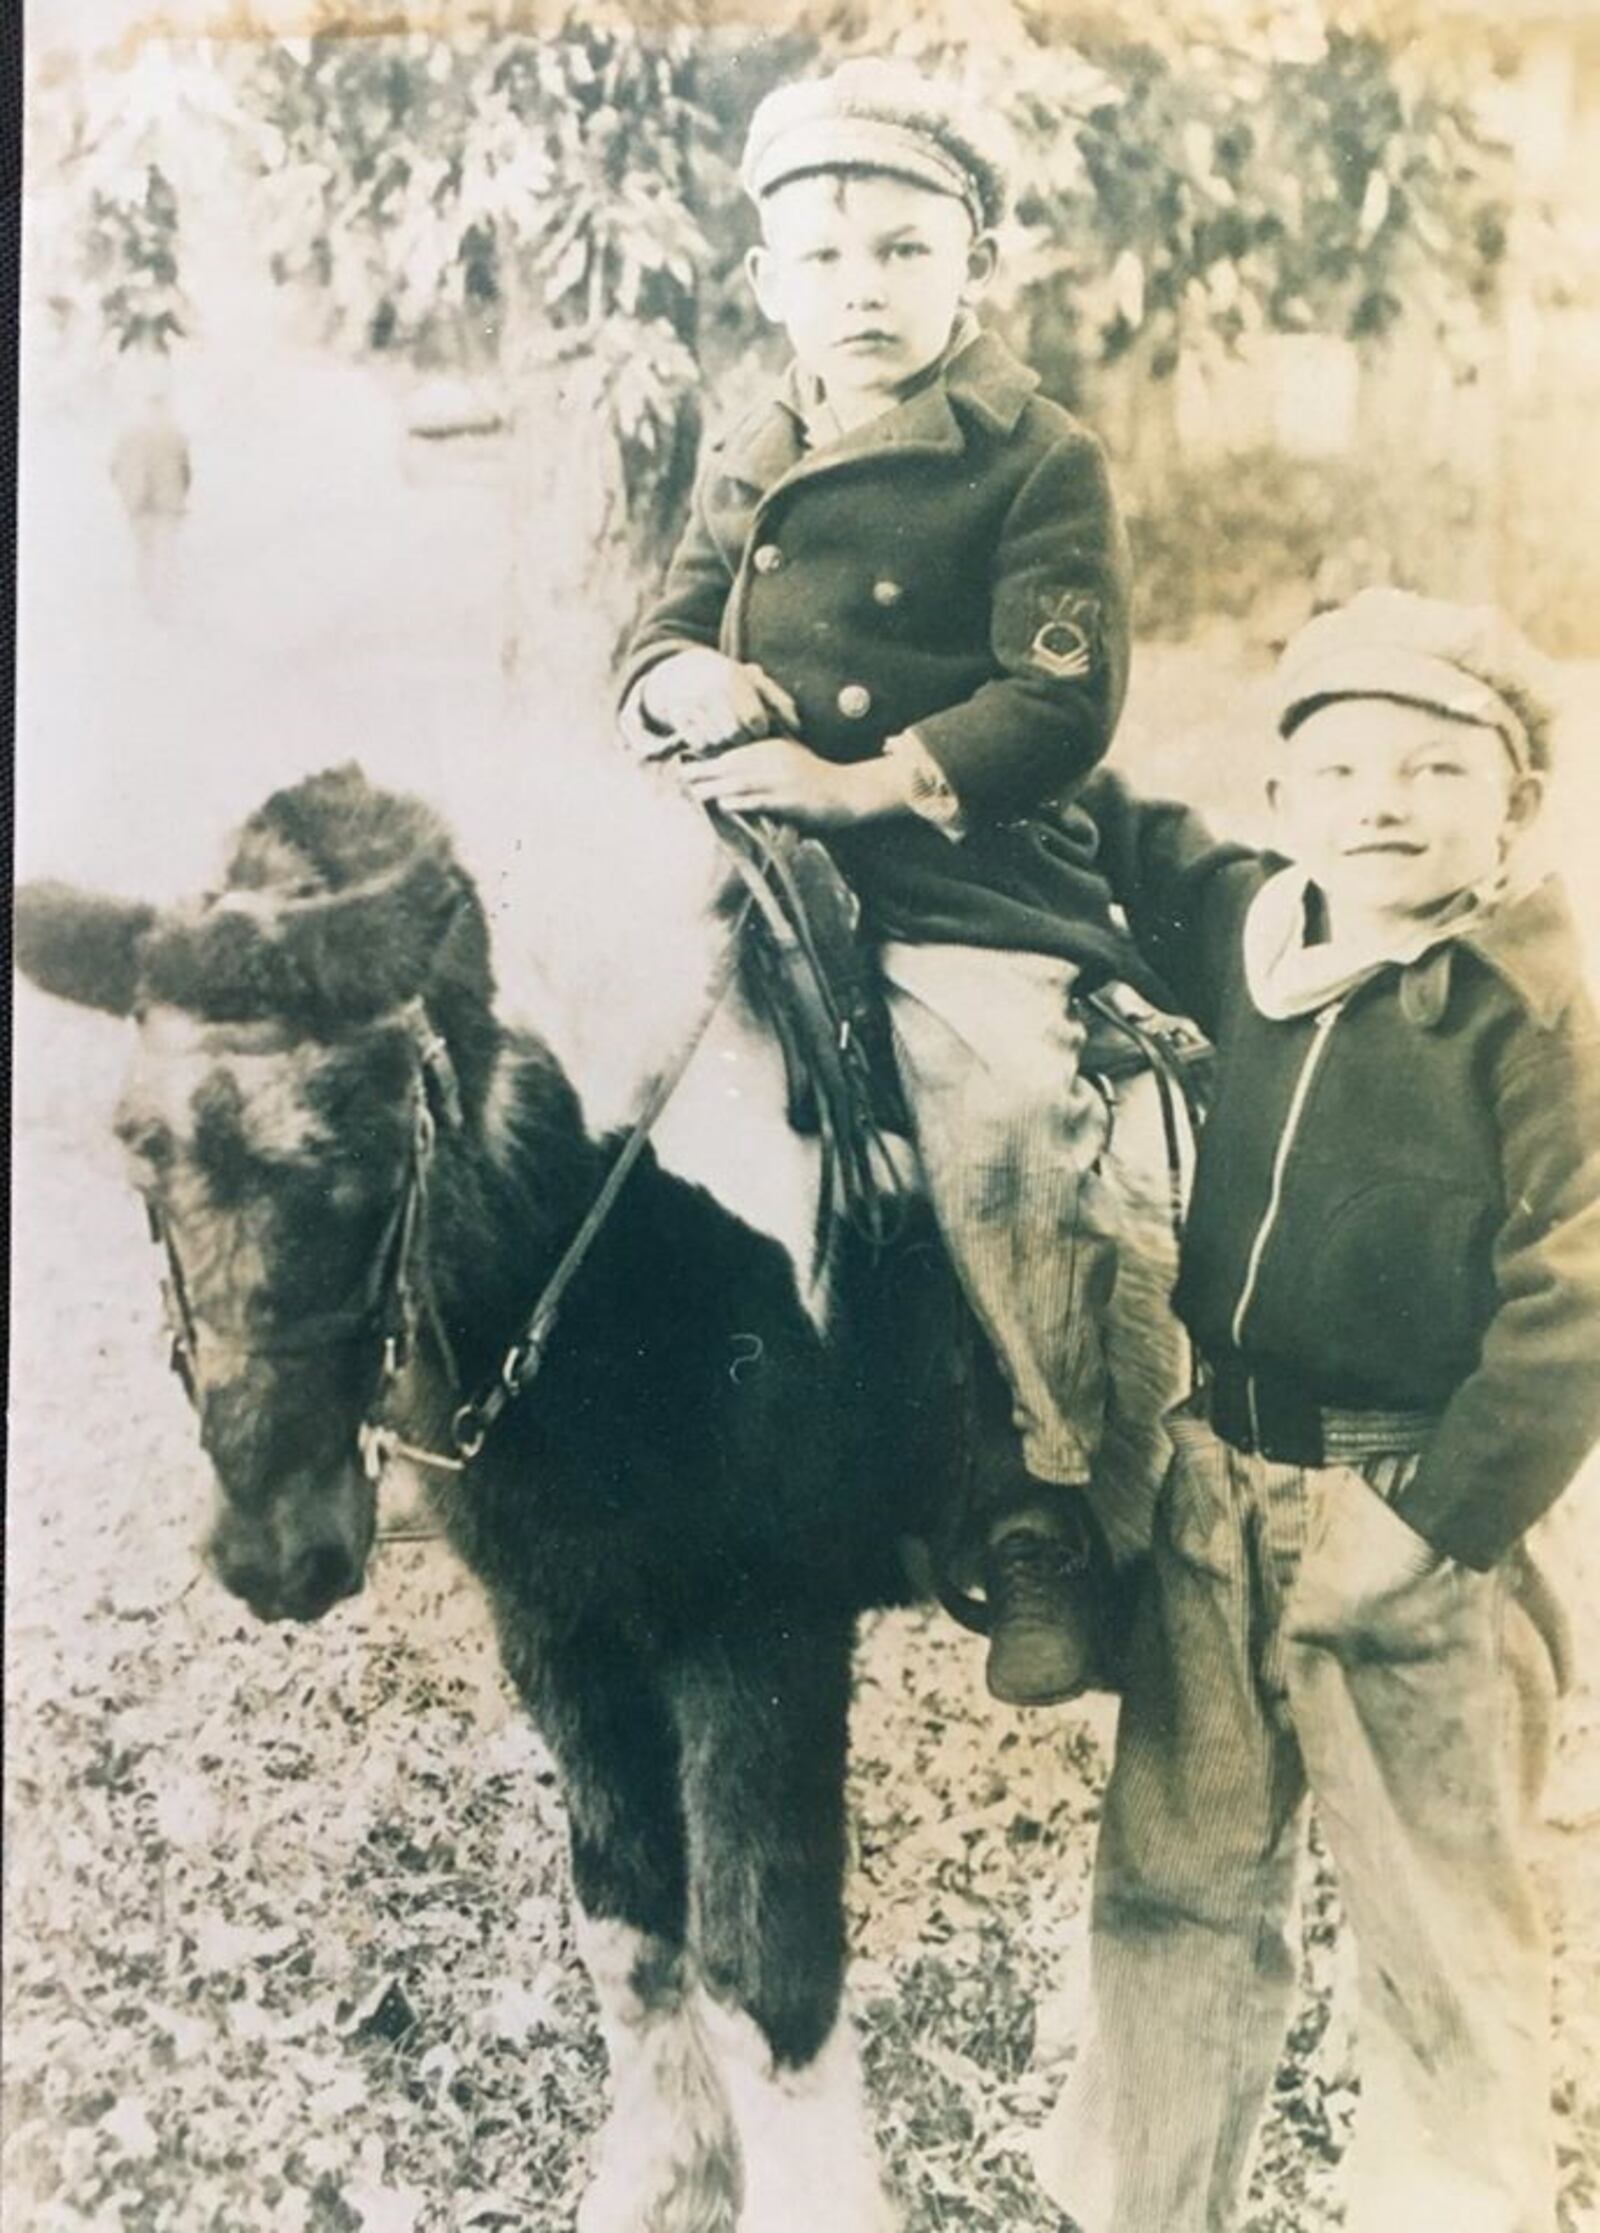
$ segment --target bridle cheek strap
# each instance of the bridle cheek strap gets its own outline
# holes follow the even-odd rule
[[[412,1130],[405,1177],[356,1300],[332,1310],[305,1315],[267,1336],[243,1321],[227,1322],[196,1311],[176,1244],[157,1203],[145,1197],[150,1235],[164,1253],[163,1300],[170,1341],[170,1363],[195,1410],[200,1408],[202,1346],[248,1359],[305,1356],[379,1336],[382,1344],[374,1387],[366,1408],[368,1417],[410,1357],[420,1310],[424,1310],[454,1385],[453,1349],[422,1259],[428,1181],[441,1118],[452,1130],[463,1121],[459,1086],[446,1043],[433,1027],[421,1000],[414,1000],[401,1012],[416,1049]]]

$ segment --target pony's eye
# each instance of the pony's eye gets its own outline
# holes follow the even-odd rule
[[[115,1129],[127,1153],[136,1160],[157,1170],[167,1168],[173,1160],[175,1149],[174,1138],[170,1126],[160,1119],[136,1116],[118,1120]]]

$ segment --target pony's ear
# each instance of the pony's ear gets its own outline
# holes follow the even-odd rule
[[[22,886],[15,896],[13,924],[15,964],[26,977],[50,994],[122,1017],[132,1013],[139,986],[142,942],[156,920],[156,910],[149,905],[110,899],[51,881]]]
[[[447,857],[431,852],[397,873],[348,892],[244,907],[228,904],[229,894],[207,907],[169,913],[153,926],[142,953],[142,985],[147,995],[213,1021],[274,1017],[319,1030],[377,1015],[420,992],[452,920],[470,895],[470,887]]]

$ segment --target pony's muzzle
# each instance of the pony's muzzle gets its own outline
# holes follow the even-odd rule
[[[370,1488],[358,1467],[351,1467],[319,1495],[284,1496],[271,1510],[258,1514],[225,1507],[207,1546],[207,1557],[224,1587],[263,1621],[314,1622],[341,1600],[360,1592],[374,1532],[374,1506]]]

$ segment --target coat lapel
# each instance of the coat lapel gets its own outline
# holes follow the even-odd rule
[[[795,370],[792,366],[776,396],[732,431],[721,448],[718,510],[741,514],[746,528],[762,504],[781,490],[855,466],[909,456],[960,456],[968,444],[964,416],[969,413],[994,431],[1009,433],[1039,381],[992,336],[979,330],[948,362],[940,375],[879,417],[819,450],[807,449]]]
[[[759,496],[775,485],[806,453],[802,420],[789,398],[787,385],[757,412],[732,430],[721,448],[720,465],[724,478]]]
[[[1015,358],[997,337],[979,328],[970,342],[948,364],[945,383],[952,398],[964,410],[981,420],[992,432],[1009,435],[1040,382],[1038,374]]]
[[[740,423],[714,449],[714,473],[706,495],[706,514],[732,576],[738,573],[758,510],[770,491],[780,485],[806,454],[803,429],[799,416],[781,393]]]

